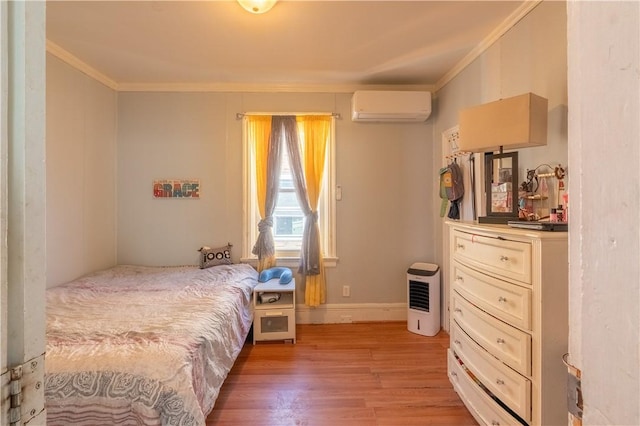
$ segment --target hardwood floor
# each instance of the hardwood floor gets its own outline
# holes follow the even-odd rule
[[[442,331],[435,337],[420,336],[407,331],[405,322],[308,325],[297,325],[297,344],[277,342],[246,343],[222,388],[214,409],[207,419],[207,425],[261,426],[298,425],[338,426],[367,425],[393,426],[418,425],[476,425],[475,420],[464,406],[449,382],[446,371],[446,350],[449,345],[449,335]]]

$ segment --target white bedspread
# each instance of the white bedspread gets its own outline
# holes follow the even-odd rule
[[[83,277],[70,283],[47,290],[47,340],[45,393],[48,425],[68,425],[129,424],[204,425],[206,417],[213,407],[221,386],[243,345],[252,323],[251,293],[257,281],[257,272],[248,265],[238,264],[201,269],[194,267],[162,267],[120,266]]]

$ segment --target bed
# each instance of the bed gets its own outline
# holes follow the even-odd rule
[[[178,425],[204,425],[207,414],[212,410],[221,387],[247,337],[252,321],[251,293],[257,282],[258,273],[250,265],[234,264],[201,269],[197,267],[165,267],[119,266],[85,276],[74,281],[47,290],[47,345],[45,375],[45,395],[48,425],[105,425],[109,424]]]

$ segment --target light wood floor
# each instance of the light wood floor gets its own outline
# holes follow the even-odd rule
[[[420,336],[407,331],[405,322],[310,325],[297,325],[297,344],[264,342],[256,345],[246,344],[224,384],[214,408],[207,420],[207,425],[261,426],[298,425],[341,426],[364,425],[477,425],[475,421],[459,399],[448,379],[446,371],[446,350],[449,345],[449,335],[442,331],[435,337]]]

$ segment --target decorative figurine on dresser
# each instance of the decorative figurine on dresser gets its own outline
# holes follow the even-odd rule
[[[568,330],[568,249],[567,232],[548,232],[513,228],[502,225],[487,225],[459,222],[448,222],[449,232],[450,274],[450,347],[448,353],[448,375],[454,387],[469,410],[482,425],[567,425],[567,407],[566,369],[562,362],[562,355],[567,352]]]

